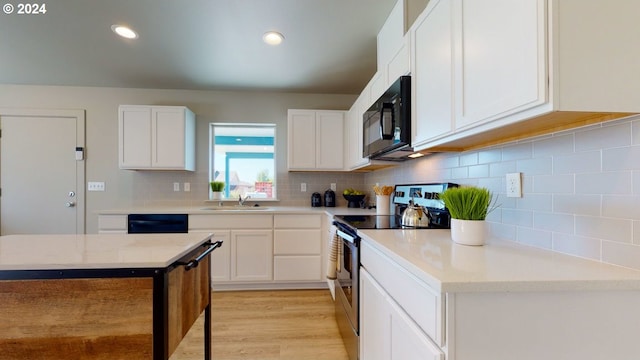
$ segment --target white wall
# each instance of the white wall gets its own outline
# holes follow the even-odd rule
[[[401,167],[367,174],[364,179],[368,189],[377,182],[386,184],[448,181],[464,185],[474,185],[486,187],[499,196],[498,203],[502,205],[488,217],[493,235],[526,244],[618,265],[640,269],[640,115],[600,125],[596,125],[492,148],[461,153],[438,154],[405,163]],[[506,198],[505,173],[523,172],[523,198]]]
[[[194,206],[203,205],[208,196],[208,139],[210,122],[267,122],[276,124],[276,153],[279,205],[309,205],[311,193],[315,191],[324,192],[332,182],[337,182],[339,191],[352,183],[362,183],[364,177],[360,174],[323,173],[288,173],[286,169],[287,134],[287,108],[330,109],[344,110],[349,108],[355,99],[352,95],[301,94],[281,93],[135,89],[81,87],[63,87],[0,85],[0,107],[55,109],[84,109],[86,113],[86,181],[105,181],[106,192],[86,192],[86,233],[97,233],[97,212],[104,209],[145,208],[161,205],[174,206]],[[197,155],[195,172],[163,171],[131,171],[118,169],[118,106],[121,104],[185,105],[195,112],[197,121]],[[191,182],[191,192],[173,192],[173,182]],[[300,182],[305,182],[309,185],[306,193],[300,192]]]

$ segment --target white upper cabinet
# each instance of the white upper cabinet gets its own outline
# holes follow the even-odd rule
[[[152,170],[195,170],[195,114],[186,107],[174,106],[120,105],[119,110],[119,165],[121,169]]]
[[[318,110],[289,110],[288,115],[288,169],[292,171],[299,170],[303,171],[322,170],[344,170],[344,119],[346,111]]]
[[[629,45],[640,36],[640,27],[636,26],[635,15],[640,12],[640,1],[615,1],[604,7],[595,2],[572,0],[431,0],[410,31],[412,38],[412,69],[414,92],[414,146],[419,150],[460,150],[480,147],[627,116],[640,111],[637,95],[640,91],[640,68],[629,54]]]
[[[456,111],[456,129],[461,129],[546,102],[546,81],[545,20],[544,1],[528,0],[456,0],[454,4],[454,27],[455,61],[455,86],[457,104]]]
[[[371,100],[373,101],[380,97],[388,88],[392,84],[402,75],[407,75],[410,71],[410,43],[408,37],[405,36],[405,32],[407,17],[407,11],[405,7],[405,0],[398,0],[377,36],[377,53],[378,71],[374,76],[370,83],[371,89]]]
[[[416,22],[411,33],[412,49],[412,145],[417,148],[432,139],[452,132],[454,119],[453,106],[453,69],[452,0],[432,0],[428,8]]]

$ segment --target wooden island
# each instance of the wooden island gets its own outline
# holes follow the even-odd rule
[[[195,234],[107,234],[101,235],[18,235],[0,236],[0,359],[104,359],[153,360],[168,359],[200,314],[205,313],[204,359],[210,359],[211,332],[210,253],[222,243],[211,241],[211,235]]]

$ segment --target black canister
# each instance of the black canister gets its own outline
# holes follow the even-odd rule
[[[314,207],[321,207],[322,205],[322,198],[320,193],[316,192],[314,192],[311,197],[311,206]]]
[[[327,190],[324,194],[324,199],[325,207],[335,207],[336,205],[336,203],[335,192],[331,190]]]

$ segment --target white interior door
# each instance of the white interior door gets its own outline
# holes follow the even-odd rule
[[[28,110],[24,111],[0,109],[0,126],[2,133],[0,140],[0,234],[84,233],[84,160],[76,160],[75,151],[78,146],[84,148],[84,111],[36,110]]]

